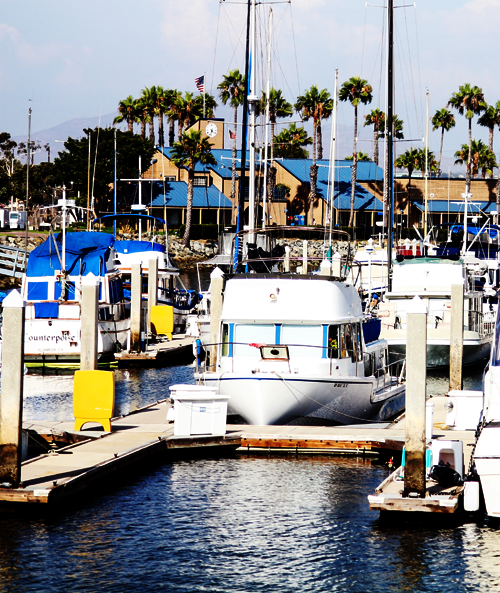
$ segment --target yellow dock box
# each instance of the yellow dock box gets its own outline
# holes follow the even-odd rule
[[[75,371],[74,381],[73,398],[73,409],[75,420],[75,430],[79,431],[86,422],[93,422],[101,424],[105,431],[111,432],[111,425],[110,421],[113,414],[115,395],[114,373],[111,371],[89,370]]]
[[[172,306],[164,305],[151,306],[151,320],[152,332],[158,335],[166,335],[171,341],[174,325],[174,314]]]

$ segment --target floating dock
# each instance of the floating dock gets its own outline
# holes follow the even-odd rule
[[[87,424],[88,430],[74,431],[74,422],[45,421],[41,422],[24,422],[23,429],[31,437],[52,451],[24,462],[21,469],[21,487],[16,489],[0,488],[0,502],[53,503],[67,501],[84,492],[97,492],[109,478],[118,478],[131,469],[154,459],[168,459],[180,454],[196,455],[235,451],[242,453],[319,454],[395,457],[399,459],[405,440],[405,420],[404,415],[392,423],[328,427],[306,426],[256,426],[228,424],[226,436],[205,436],[175,437],[173,424],[166,421],[169,404],[165,401],[112,421],[112,433],[105,432],[97,425]],[[449,431],[444,424],[446,397],[432,398],[435,410],[434,438],[449,440],[462,440],[464,447],[464,467],[468,466],[474,440],[474,431]],[[379,499],[370,504],[371,508],[383,510],[379,505],[393,505],[395,501]],[[414,504],[416,499],[407,499]],[[394,486],[400,490],[400,483]]]
[[[155,367],[160,367],[169,365],[188,364],[192,362],[194,358],[193,349],[193,343],[195,338],[181,334],[173,334],[173,340],[165,339],[157,342],[148,344],[144,352],[127,352],[115,353],[115,359],[117,360],[119,368],[127,368],[134,367],[138,368]]]
[[[21,467],[21,484],[18,489],[0,488],[0,502],[56,504],[68,501],[80,494],[99,491],[104,483],[122,476],[133,468],[156,459],[167,459],[180,454],[198,455],[203,451],[213,454],[235,450],[242,443],[239,434],[229,433],[224,436],[211,436],[175,437],[173,424],[165,422],[169,405],[165,401],[138,412],[112,421],[112,433],[102,432],[97,425],[88,424],[89,430],[73,432],[73,422],[24,422],[23,429],[43,437],[48,442],[71,443],[64,447],[24,462]]]

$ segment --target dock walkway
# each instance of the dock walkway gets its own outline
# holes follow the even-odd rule
[[[115,358],[118,362],[118,368],[139,367],[156,367],[174,364],[187,364],[193,361],[194,357],[193,352],[193,343],[195,338],[181,334],[173,334],[173,340],[161,339],[160,341],[148,344],[145,352],[138,353],[132,352],[125,352],[115,353]]]
[[[390,456],[401,452],[405,441],[405,416],[391,423],[327,427],[307,426],[257,426],[228,424],[226,436],[208,436],[174,437],[173,424],[166,421],[169,404],[165,401],[123,417],[112,420],[112,433],[103,432],[102,427],[89,423],[86,430],[74,432],[74,422],[48,421],[23,423],[23,428],[44,438],[46,442],[68,443],[68,445],[23,463],[21,473],[22,487],[15,489],[0,488],[0,501],[47,503],[63,501],[87,490],[97,489],[105,479],[123,474],[131,467],[161,455],[165,456],[181,450],[215,447],[248,452],[264,452],[306,454],[348,454],[366,456],[383,454]],[[434,397],[434,438],[464,441],[464,468],[468,467],[474,441],[474,431],[453,431],[444,426],[446,411],[444,407],[446,397]]]
[[[26,430],[31,430],[41,435],[56,435],[60,438],[65,433],[69,440],[80,441],[23,463],[21,470],[22,487],[15,489],[0,489],[0,501],[46,503],[57,503],[70,498],[91,488],[97,488],[107,479],[121,474],[130,467],[149,461],[157,456],[174,451],[211,447],[234,449],[240,445],[240,435],[230,433],[225,436],[174,437],[173,432],[173,424],[165,422],[168,406],[165,401],[123,418],[112,420],[112,432],[108,433],[98,430],[99,426],[91,423],[87,424],[90,429],[74,433],[74,422],[25,422],[22,427]]]

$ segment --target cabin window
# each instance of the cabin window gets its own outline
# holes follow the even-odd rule
[[[234,345],[234,356],[243,356],[260,357],[260,348],[248,344],[274,344],[275,336],[275,328],[274,324],[235,324]]]
[[[289,349],[290,357],[300,357],[321,358],[323,351],[323,327],[320,325],[291,325],[283,324],[281,335],[281,344],[288,345]]]
[[[351,324],[342,324],[340,327],[340,358],[344,359],[346,358],[350,358],[354,361],[355,360],[354,349],[354,335],[353,328]]]
[[[229,350],[229,325],[227,324],[223,324],[222,327],[222,350],[221,355],[224,356],[228,356]]]
[[[334,359],[339,359],[339,326],[333,325],[334,326],[329,326],[328,331],[328,357]]]
[[[28,282],[28,301],[43,300],[48,300],[48,282]]]

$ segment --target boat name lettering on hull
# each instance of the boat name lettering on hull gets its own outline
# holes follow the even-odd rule
[[[79,340],[75,336],[65,335],[61,336],[53,335],[31,335],[28,337],[28,341],[33,341],[54,342],[57,344],[60,342],[76,342]]]
[[[337,383],[337,382],[332,384],[334,388],[346,388],[348,387],[348,383]]]

